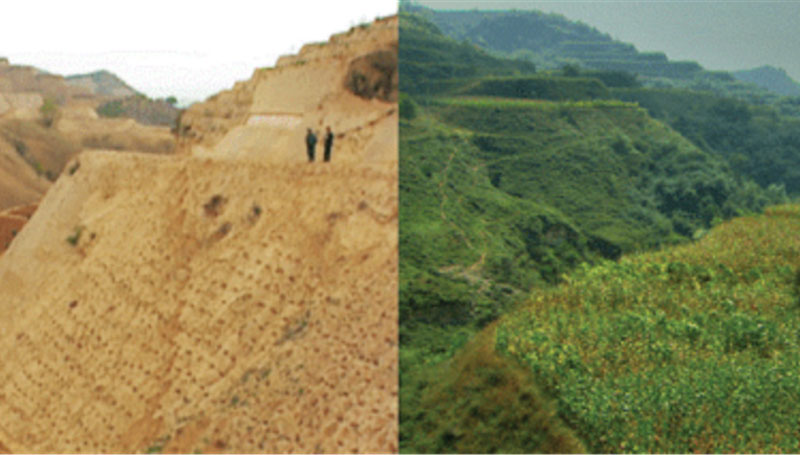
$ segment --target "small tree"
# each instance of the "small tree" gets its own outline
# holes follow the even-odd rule
[[[43,103],[40,108],[41,120],[44,126],[50,127],[54,124],[58,117],[59,113],[59,109],[57,103],[51,98],[47,98]]]
[[[174,107],[177,102],[177,100],[175,96],[170,96],[165,99],[165,100],[167,103]]]
[[[580,68],[578,65],[570,64],[566,64],[562,66],[561,71],[562,69],[562,74],[567,77],[576,77],[580,76]]]

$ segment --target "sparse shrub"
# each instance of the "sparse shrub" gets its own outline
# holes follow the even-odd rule
[[[217,217],[221,212],[227,200],[226,198],[219,194],[215,194],[203,207],[206,215],[212,217]]]
[[[25,156],[26,153],[28,149],[27,145],[23,142],[23,141],[16,139],[12,141],[15,149],[20,156]]]
[[[59,108],[55,100],[48,98],[44,102],[40,108],[41,120],[42,124],[47,127],[51,127],[57,119],[60,113]]]
[[[77,246],[84,228],[83,226],[76,226],[74,229],[74,233],[68,237],[66,238],[67,242],[71,244],[73,246]]]
[[[69,175],[74,175],[77,170],[78,170],[80,166],[80,162],[76,161],[69,169],[68,171]]]

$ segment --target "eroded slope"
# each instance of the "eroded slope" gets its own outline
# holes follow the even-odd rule
[[[197,155],[252,157],[260,160],[276,162],[301,162],[305,160],[304,138],[307,128],[315,129],[321,139],[325,127],[330,126],[336,135],[333,154],[334,161],[362,162],[397,161],[397,54],[398,40],[397,17],[388,17],[331,37],[328,42],[305,45],[298,55],[281,57],[275,67],[256,70],[251,79],[237,83],[233,88],[192,106],[181,116],[179,128],[181,149]]]
[[[0,261],[0,349],[4,354],[0,375],[0,444],[12,451],[55,452],[140,452],[152,447],[176,451],[303,452],[395,451],[397,438],[397,190],[397,169],[354,165],[262,164],[258,162],[95,152],[82,154],[75,175],[64,175],[49,192],[31,221]]]

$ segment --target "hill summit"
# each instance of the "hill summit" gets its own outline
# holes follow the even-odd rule
[[[734,77],[741,81],[753,83],[780,95],[789,96],[800,96],[800,84],[789,76],[784,69],[773,67],[768,65],[748,70],[737,71],[733,73]]]
[[[4,354],[0,369],[0,452],[397,452],[397,244],[397,105],[393,92],[397,75],[388,68],[397,51],[397,18],[392,16],[332,37],[328,43],[305,46],[299,55],[283,58],[276,68],[255,71],[253,78],[190,109],[181,122],[181,154],[171,155],[86,151],[72,160],[0,261],[0,348]],[[331,126],[336,134],[331,162],[305,162],[305,127]]]
[[[91,73],[74,75],[66,77],[66,82],[71,85],[88,89],[92,93],[98,95],[117,97],[125,97],[140,94],[124,81],[114,74],[106,70],[100,70]]]

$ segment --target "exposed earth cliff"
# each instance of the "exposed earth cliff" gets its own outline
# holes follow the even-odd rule
[[[350,65],[373,53],[387,51],[397,59],[397,20],[394,16],[334,37],[326,44],[307,46],[298,56],[285,58],[273,69],[257,70],[252,78],[189,110],[181,125],[181,155],[159,155],[135,153],[85,152],[72,160],[0,260],[0,350],[0,452],[397,452],[397,203],[397,130],[396,71],[386,79],[386,53],[353,85]],[[305,163],[304,128],[331,125],[336,135],[331,163]],[[355,95],[350,87],[357,85],[378,96],[368,99]]]

